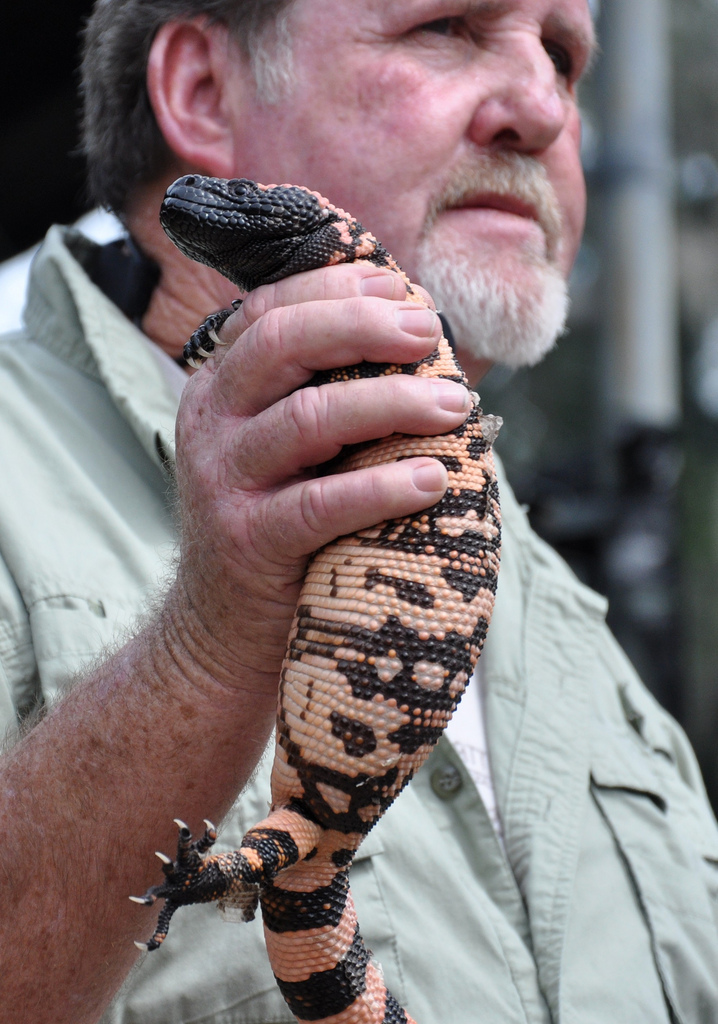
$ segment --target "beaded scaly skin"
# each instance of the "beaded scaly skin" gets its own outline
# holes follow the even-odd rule
[[[450,477],[446,495],[428,510],[338,539],[313,555],[301,593],[281,674],[270,816],[247,833],[238,852],[209,855],[216,834],[211,824],[196,843],[181,821],[177,861],[162,856],[166,881],[136,900],[146,904],[166,899],[154,936],[145,948],[154,949],[164,940],[172,913],[183,904],[216,900],[250,920],[260,902],[270,963],[289,1007],[298,1020],[340,1024],[414,1024],[390,994],[360,935],[348,881],[348,870],[360,842],[423,763],[449,721],[479,656],[491,617],[499,565],[500,516],[491,445],[501,421],[483,414],[477,404],[459,429],[434,438],[395,436],[345,451],[335,467],[343,471],[422,455],[442,460]],[[301,271],[345,261],[364,261],[394,270],[406,280],[409,300],[424,303],[388,252],[356,220],[316,193],[294,186],[262,186],[244,179],[225,180],[189,175],[170,186],[160,214],[164,229],[185,254],[218,270],[245,291]],[[362,364],[314,375],[309,385],[391,373],[408,373],[467,382],[443,336],[435,353],[411,365]],[[193,360],[210,355],[223,314],[216,314],[208,328],[195,333],[184,354]]]

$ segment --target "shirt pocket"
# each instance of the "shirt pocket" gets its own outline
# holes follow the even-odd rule
[[[629,746],[623,737],[621,742],[604,742],[592,755],[591,782],[593,796],[610,830],[629,875],[650,934],[653,952],[664,993],[678,1024],[718,1024],[718,829],[701,795],[686,786],[668,757],[636,741]]]
[[[130,623],[136,611],[136,604],[126,609],[103,600],[99,597],[64,593],[41,597],[29,606],[29,618],[34,652],[44,701],[51,703],[61,696],[66,688],[80,672],[93,662],[103,650],[109,650],[117,645],[117,638]]]

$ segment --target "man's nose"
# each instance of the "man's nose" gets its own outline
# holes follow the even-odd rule
[[[506,147],[529,154],[537,154],[547,149],[560,134],[566,122],[568,97],[562,93],[560,80],[553,62],[539,40],[535,40],[513,55],[511,60],[497,60],[496,75],[492,88],[482,96],[474,113],[469,131],[472,142],[481,147]]]

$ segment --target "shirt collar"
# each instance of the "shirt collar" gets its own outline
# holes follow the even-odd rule
[[[179,398],[177,386],[170,379],[154,345],[90,280],[83,267],[96,245],[73,228],[52,227],[32,264],[24,317],[29,333],[37,342],[80,371],[101,381],[151,459],[167,470],[174,465],[174,427]]]

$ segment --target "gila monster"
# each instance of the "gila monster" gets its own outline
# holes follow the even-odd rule
[[[449,487],[441,501],[425,511],[340,538],[316,552],[309,566],[293,622],[281,675],[270,815],[247,833],[239,851],[209,855],[216,833],[210,824],[197,842],[181,821],[177,861],[161,856],[166,880],[135,900],[148,905],[165,898],[153,939],[140,948],[155,949],[165,938],[172,913],[183,904],[215,900],[249,920],[260,902],[269,958],[282,993],[297,1020],[342,1024],[399,1024],[412,1021],[384,986],[381,970],[361,940],[347,875],[358,845],[429,755],[455,709],[483,645],[493,606],[500,551],[500,522],[497,488],[490,447],[500,422],[475,407],[461,427],[437,438],[396,436],[344,451],[336,468],[347,470],[421,455],[438,458],[448,469]],[[389,253],[355,219],[316,193],[296,186],[262,186],[245,179],[224,180],[190,175],[176,181],[167,192],[160,217],[165,230],[184,254],[214,267],[244,291],[301,271],[346,261],[364,261],[402,274],[410,300],[423,302]],[[315,374],[309,385],[393,373],[439,376],[469,385],[444,336],[432,355],[411,365],[362,364]],[[228,310],[211,316],[186,346],[185,356],[194,361],[210,354]]]

